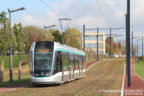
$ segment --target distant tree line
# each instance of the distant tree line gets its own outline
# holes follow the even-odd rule
[[[111,40],[111,55],[119,55],[119,56],[127,54],[126,53],[126,41],[116,41],[118,42],[114,41],[114,38],[113,37],[110,39],[110,37],[107,37],[105,42],[106,50],[106,54],[107,52],[109,57],[110,55],[110,40]],[[134,55],[136,56],[137,50],[137,48],[135,44],[133,46]],[[132,51],[131,49],[131,53],[132,55]],[[132,46],[132,45],[131,44],[131,46]]]
[[[110,53],[111,53],[111,55],[115,55],[118,54],[118,55],[122,55],[122,50],[123,50],[123,47],[120,41],[117,42],[114,42],[114,40],[113,37],[110,38],[110,37],[107,37],[105,45],[106,44],[106,53],[108,53],[109,56],[110,56]],[[110,42],[111,42],[111,45],[110,45]],[[110,46],[111,46],[111,49],[110,49]],[[110,52],[111,51],[111,52]]]
[[[45,33],[43,28],[35,26],[24,26],[20,23],[16,24],[15,23],[13,27],[12,28],[12,44],[13,52],[21,53],[24,52],[28,53],[29,51],[30,45],[31,47],[32,42],[37,41],[45,41],[44,36],[45,38]],[[5,56],[9,51],[9,31],[10,27],[9,24],[9,20],[6,16],[7,13],[5,12],[1,12],[0,15],[0,54],[1,56]],[[77,35],[81,35],[79,30],[75,28],[69,28],[65,30],[65,40],[67,45],[81,49],[81,38]],[[46,40],[49,41],[54,41],[62,43],[62,35],[60,31],[60,30],[55,29],[51,29],[46,31]]]

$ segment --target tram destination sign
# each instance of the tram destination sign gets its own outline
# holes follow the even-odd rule
[[[50,49],[38,49],[38,53],[39,52],[41,53],[50,52]]]

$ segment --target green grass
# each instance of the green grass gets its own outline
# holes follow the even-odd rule
[[[136,62],[135,67],[135,69],[138,74],[144,79],[144,59],[140,59]]]
[[[19,55],[14,55],[13,58],[13,67],[19,66],[18,65],[20,60]],[[9,56],[5,56],[4,59],[4,68],[9,68]],[[22,55],[22,61],[26,59],[27,57],[27,55]],[[2,61],[1,60],[1,56],[0,59],[0,65]]]
[[[24,78],[26,79],[19,80],[15,80],[12,82],[7,81],[1,84],[0,83],[0,87],[5,87],[17,84],[20,84],[25,82],[29,82],[31,80],[28,78]]]
[[[9,80],[9,69],[5,69],[4,72],[4,79],[2,84],[0,84],[0,87],[8,86],[18,84],[25,82],[30,81],[30,77],[29,68],[29,64],[24,65],[22,67],[21,76],[21,80],[18,80],[18,67],[13,68],[13,79],[14,81],[10,83]]]

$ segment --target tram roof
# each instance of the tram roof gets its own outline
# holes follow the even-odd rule
[[[54,42],[55,48],[55,50],[64,51],[72,53],[76,53],[80,54],[85,55],[85,52],[76,48],[71,47],[66,45],[61,44],[57,42]]]
[[[49,42],[54,43],[54,50],[67,52],[81,55],[85,56],[85,52],[76,48],[71,47],[64,44],[64,45],[57,42],[47,41],[36,41],[39,42]]]

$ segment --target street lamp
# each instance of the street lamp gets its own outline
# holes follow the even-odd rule
[[[44,26],[45,34],[45,41],[46,39],[46,29],[48,28],[55,27],[57,25],[52,25],[50,26]]]
[[[12,73],[12,43],[11,36],[12,38],[11,33],[11,13],[14,12],[22,10],[26,10],[25,9],[23,6],[22,8],[20,8],[13,10],[8,9],[9,14],[9,18],[10,30],[9,34],[10,42],[10,66],[9,64],[10,68],[10,71],[9,69],[10,74],[10,78],[9,82],[12,82],[13,80],[12,76],[13,78]]]

